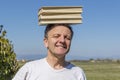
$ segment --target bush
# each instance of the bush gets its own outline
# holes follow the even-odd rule
[[[2,29],[3,26],[1,24],[0,29],[1,27],[0,32],[0,80],[11,80],[14,75],[18,69],[18,63],[16,59],[16,55],[13,49],[13,45],[11,44],[11,40],[10,42],[6,37],[6,33],[8,33],[4,30],[3,32]]]

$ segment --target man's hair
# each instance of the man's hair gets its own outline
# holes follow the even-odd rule
[[[68,24],[48,24],[46,27],[45,31],[44,32],[44,38],[48,38],[48,32],[54,28],[54,27],[59,26],[63,26],[68,28],[71,32],[71,39],[73,36],[73,32],[72,27]]]

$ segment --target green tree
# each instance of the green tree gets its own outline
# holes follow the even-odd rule
[[[13,46],[11,42],[12,41],[8,41],[10,40],[6,38],[6,33],[8,33],[4,30],[2,31],[3,26],[1,24],[0,26],[0,80],[11,80],[12,78],[15,74],[18,69],[18,63],[16,59],[16,55],[14,51]]]

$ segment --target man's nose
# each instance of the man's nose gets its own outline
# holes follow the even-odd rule
[[[65,42],[65,37],[63,36],[62,35],[59,39],[60,42]]]

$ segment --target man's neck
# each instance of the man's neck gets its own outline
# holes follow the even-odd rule
[[[66,65],[65,57],[59,58],[54,56],[48,55],[46,58],[47,61],[50,66],[55,69],[61,69],[65,67]]]

